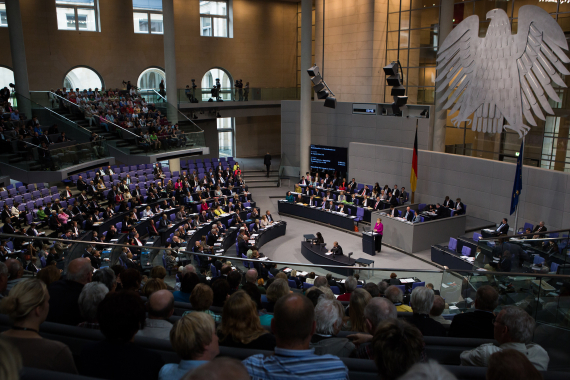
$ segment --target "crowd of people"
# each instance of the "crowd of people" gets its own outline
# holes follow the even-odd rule
[[[313,276],[313,286],[304,293],[289,287],[288,283],[296,274],[279,271],[264,285],[259,284],[257,270],[252,268],[243,275],[228,262],[222,264],[222,277],[210,280],[201,274],[190,264],[180,269],[181,283],[171,290],[164,281],[165,268],[154,267],[149,278],[142,277],[139,271],[118,266],[94,271],[90,260],[80,258],[70,261],[65,279],[61,279],[59,271],[43,268],[36,278],[24,278],[5,281],[14,269],[11,263],[0,263],[0,311],[10,317],[14,325],[0,336],[0,366],[6,362],[3,347],[9,347],[16,363],[24,366],[111,379],[134,377],[141,379],[190,379],[210,362],[218,363],[219,346],[260,351],[240,362],[232,362],[238,377],[259,379],[317,378],[328,379],[348,379],[348,368],[340,358],[347,357],[373,360],[382,379],[410,378],[411,374],[432,373],[427,378],[455,379],[444,368],[428,360],[423,336],[445,336],[447,330],[441,323],[450,323],[448,336],[496,339],[497,344],[485,344],[461,354],[461,365],[488,367],[488,379],[499,379],[498,374],[518,374],[525,370],[525,379],[542,379],[540,372],[548,369],[549,356],[543,348],[531,342],[535,323],[533,317],[517,306],[508,306],[495,313],[499,293],[490,286],[481,286],[477,292],[474,312],[456,315],[452,322],[440,318],[445,302],[430,286],[414,288],[410,296],[410,305],[405,305],[402,291],[394,285],[396,276],[377,284],[369,282],[359,289],[357,277],[347,277],[341,287],[343,294],[336,299],[330,288],[340,284],[330,276]],[[42,338],[39,332],[44,321],[102,331],[103,339],[84,346],[78,361],[74,361],[70,348],[60,342]],[[161,356],[137,344],[137,336],[168,341],[180,358],[180,363],[164,363]],[[193,306],[180,317],[174,317],[175,302],[181,294],[184,302]],[[408,311],[409,315],[400,317],[397,311]],[[349,331],[349,335],[338,336],[341,331]],[[434,377],[434,373],[443,373],[445,377]]]

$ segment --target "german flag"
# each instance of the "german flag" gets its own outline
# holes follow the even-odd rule
[[[418,158],[417,137],[417,125],[416,127],[415,139],[414,141],[413,154],[411,172],[410,178],[411,190],[413,194],[416,190],[417,179],[418,167]]]

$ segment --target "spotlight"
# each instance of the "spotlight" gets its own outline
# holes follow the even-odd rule
[[[335,96],[330,89],[320,74],[318,66],[314,64],[314,66],[308,69],[307,71],[310,76],[314,86],[314,90],[318,99],[325,99],[324,106],[330,108],[336,108],[336,100]]]
[[[394,116],[401,116],[402,114],[400,107],[406,106],[408,96],[404,96],[406,91],[403,85],[403,73],[401,74],[397,71],[401,71],[401,66],[399,61],[392,62],[383,68],[384,71],[387,76],[386,80],[388,85],[392,87],[391,92],[391,96],[393,96],[394,101],[391,106]]]
[[[314,66],[310,68],[307,70],[308,74],[312,77],[320,76],[319,69],[317,65],[314,65]]]

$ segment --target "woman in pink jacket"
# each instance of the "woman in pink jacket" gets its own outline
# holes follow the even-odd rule
[[[380,218],[378,218],[374,227],[374,232],[378,234],[375,237],[375,251],[380,253],[381,249],[381,245],[383,234],[383,225]]]

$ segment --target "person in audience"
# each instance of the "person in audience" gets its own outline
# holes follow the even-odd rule
[[[54,265],[48,265],[42,269],[37,273],[36,277],[44,282],[46,286],[48,286],[57,281],[61,278],[61,273],[59,269]],[[0,288],[0,294],[1,292],[1,286]]]
[[[514,349],[524,354],[539,371],[546,371],[548,368],[549,356],[545,349],[535,343],[531,343],[535,325],[535,320],[524,310],[516,306],[506,306],[501,310],[497,316],[493,318],[494,332],[494,338],[499,344],[498,346],[492,343],[484,344],[474,349],[462,352],[460,356],[461,360],[461,365],[470,366],[489,367],[489,357],[495,353],[507,349]]]
[[[7,268],[7,274],[8,274],[5,292],[9,293],[13,287],[23,280],[24,269],[22,264],[19,260],[13,259],[8,259],[4,262]]]
[[[239,361],[235,359],[227,357],[220,357],[199,366],[185,375],[181,380],[226,380],[231,373],[231,380],[250,380],[251,378],[243,364]]]
[[[84,321],[77,326],[92,329],[99,329],[99,325],[97,321],[97,309],[100,303],[105,297],[109,290],[103,283],[97,282],[92,282],[85,285],[82,290],[78,300],[79,308]]]
[[[389,285],[400,285],[402,284],[400,280],[397,278],[397,274],[395,273],[391,273],[389,283]]]
[[[299,294],[293,293],[279,299],[275,306],[275,312],[271,324],[271,328],[276,340],[275,355],[267,357],[261,354],[251,356],[242,362],[253,379],[266,379],[283,380],[293,378],[317,377],[323,380],[336,379],[348,379],[348,369],[338,357],[329,354],[317,355],[310,348],[310,343],[316,328],[313,303],[306,297]]]
[[[92,282],[98,282],[104,284],[108,288],[109,292],[114,292],[117,287],[117,278],[114,271],[111,268],[107,267],[106,268],[102,268],[98,270],[94,273],[92,278]]]
[[[192,310],[186,311],[183,314],[183,316],[193,312],[202,312],[211,316],[216,323],[221,323],[221,315],[216,314],[209,309],[213,303],[214,294],[210,286],[200,283],[195,286],[190,297],[190,302],[192,306]]]
[[[364,313],[365,308],[368,303],[372,297],[365,289],[358,288],[353,291],[351,296],[348,310],[349,318],[343,326],[343,330],[347,331],[366,332],[366,325]]]
[[[140,294],[139,291],[142,280],[141,274],[138,270],[133,268],[129,268],[120,273],[120,277],[119,277],[122,285],[122,289],[134,292],[137,294]]]
[[[216,334],[215,324],[211,317],[204,313],[200,312],[195,312],[191,314],[183,316],[180,320],[176,321],[170,333],[170,341],[174,350],[182,360],[177,364],[165,364],[161,369],[159,373],[159,380],[178,380],[183,378],[186,373],[214,359],[219,353],[218,338]],[[235,378],[233,372],[231,378]]]
[[[394,285],[387,287],[385,293],[385,297],[389,300],[395,305],[398,312],[412,312],[412,308],[407,305],[403,304],[403,293],[401,289]]]
[[[46,321],[76,326],[84,320],[79,309],[78,300],[84,285],[91,282],[93,271],[90,259],[78,258],[71,261],[68,266],[67,271],[66,278],[52,283],[49,288],[50,302],[50,309]]]
[[[503,380],[507,379],[530,380],[542,380],[543,378],[539,371],[531,362],[526,354],[515,349],[505,349],[494,353],[489,357],[486,378],[488,380]]]
[[[167,320],[173,315],[174,309],[174,298],[171,292],[164,289],[152,293],[148,298],[148,316],[145,321],[145,325],[144,329],[140,330],[135,334],[139,336],[151,338],[170,340],[170,332],[172,328],[172,324]]]
[[[475,307],[474,311],[455,315],[449,329],[449,336],[454,337],[471,338],[494,339],[494,326],[493,321],[495,317],[493,313],[498,305],[499,294],[496,289],[488,285],[484,285],[477,290],[475,302]]]
[[[444,318],[442,314],[445,308],[445,301],[442,297],[438,295],[434,295],[434,302],[432,307],[429,313],[429,317],[435,321],[440,323],[443,326],[449,326],[452,321]]]
[[[191,295],[196,285],[200,283],[200,280],[197,274],[193,272],[189,272],[184,274],[181,280],[180,290],[173,292],[174,297],[174,301],[188,303]]]
[[[23,367],[28,367],[66,373],[77,374],[77,370],[70,349],[63,343],[42,338],[39,333],[40,325],[46,320],[50,307],[50,296],[44,283],[40,279],[27,278],[16,285],[9,294],[3,298],[0,304],[0,313],[8,315],[13,324],[11,328],[5,331],[0,335],[17,348],[22,358]]]
[[[258,286],[257,283],[258,278],[258,274],[257,270],[253,268],[248,270],[245,275],[245,279],[246,283],[251,283],[258,287],[259,290],[261,294],[266,294],[266,289],[262,286]]]
[[[256,304],[245,291],[240,290],[230,296],[224,306],[222,316],[222,321],[218,329],[219,343],[222,346],[266,350],[270,351],[274,349],[276,344],[275,337],[262,327],[257,311]]]
[[[142,289],[142,295],[148,298],[150,297],[150,295],[160,290],[166,290],[167,288],[166,284],[162,280],[158,279],[150,278],[152,279],[147,280]]]
[[[268,302],[267,309],[268,312],[273,312],[274,306],[279,299],[285,296],[290,293],[290,288],[289,288],[287,280],[281,279],[275,279],[267,289],[266,293]]]
[[[374,355],[374,361],[378,370],[381,380],[394,380],[405,374],[413,365],[421,361],[425,358],[424,345],[424,340],[420,331],[414,326],[402,320],[396,319],[389,319],[380,323],[375,332],[372,340],[372,344]]]
[[[350,277],[347,277],[344,284],[345,292],[345,293],[336,298],[340,301],[350,301],[351,295],[354,290],[357,289],[358,282],[357,281],[353,276],[348,276]]]
[[[310,347],[315,350],[315,354],[320,355],[329,354],[341,357],[348,357],[355,348],[354,344],[346,338],[335,337],[340,331],[343,324],[344,310],[344,306],[337,300],[320,297],[314,311],[315,315],[316,329],[315,333],[312,337]],[[357,298],[353,296],[352,299]]]
[[[380,292],[377,284],[370,282],[371,283],[366,283],[363,287],[363,289],[367,291],[371,296],[372,298],[381,296],[380,295]]]
[[[411,300],[411,306],[413,310],[413,316],[408,320],[419,329],[424,336],[446,336],[446,331],[442,324],[429,317],[429,315],[434,303],[434,294],[432,290],[422,286],[418,286],[412,291]]]
[[[80,358],[80,364],[81,374],[97,378],[119,380],[130,378],[141,380],[156,380],[164,363],[160,355],[133,343],[134,338],[138,331],[144,328],[146,316],[143,302],[137,294],[129,291],[109,293],[99,305],[97,312],[97,319],[105,339],[94,343],[84,345]]]
[[[22,367],[22,357],[20,353],[8,339],[0,336],[0,372],[4,380],[19,380]]]
[[[440,364],[433,360],[430,360],[426,362],[420,362],[413,365],[400,379],[411,380],[458,380],[455,376]]]
[[[228,282],[226,278],[220,277],[213,281],[211,285],[214,295],[213,302],[212,306],[223,307],[226,301],[229,297],[230,287]]]

